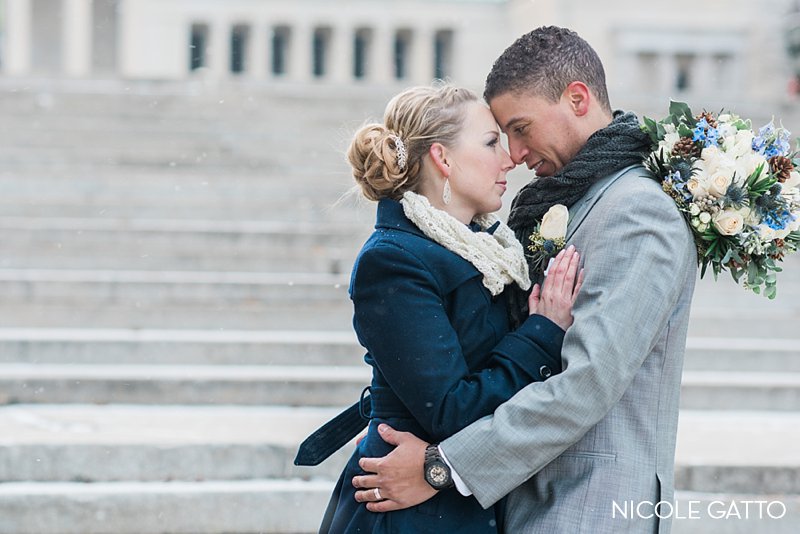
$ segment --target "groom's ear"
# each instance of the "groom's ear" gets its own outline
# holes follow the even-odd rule
[[[446,147],[440,143],[433,143],[429,150],[430,157],[434,165],[444,177],[449,177],[451,172],[450,165],[448,161],[448,152]]]
[[[592,95],[587,86],[583,82],[577,81],[573,81],[568,85],[563,94],[574,114],[579,117],[586,115],[589,111]]]

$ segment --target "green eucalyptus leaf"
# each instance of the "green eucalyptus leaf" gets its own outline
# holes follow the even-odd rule
[[[685,119],[688,123],[693,124],[694,120],[691,110],[687,104],[683,102],[675,101],[670,101],[669,112],[672,115],[681,117]]]

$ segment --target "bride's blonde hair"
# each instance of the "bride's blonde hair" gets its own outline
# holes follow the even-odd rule
[[[421,179],[422,163],[432,144],[437,142],[452,148],[462,128],[465,117],[465,104],[479,100],[478,96],[472,91],[447,84],[438,85],[414,87],[406,90],[395,96],[387,105],[384,115],[383,124],[375,123],[365,125],[356,133],[347,152],[347,157],[352,169],[354,178],[366,198],[376,201],[385,198],[399,199],[405,191],[416,191]]]

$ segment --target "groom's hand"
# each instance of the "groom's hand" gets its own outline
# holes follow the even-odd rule
[[[355,492],[355,499],[360,502],[367,502],[367,510],[374,512],[386,512],[408,508],[426,501],[437,493],[423,478],[425,450],[428,444],[410,433],[397,431],[382,423],[378,429],[381,437],[385,442],[397,446],[390,454],[381,458],[362,458],[359,462],[360,467],[366,472],[371,474],[353,477],[352,484],[360,490]]]

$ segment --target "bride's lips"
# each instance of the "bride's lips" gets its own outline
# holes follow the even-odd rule
[[[494,183],[496,183],[496,185],[502,186],[504,191],[507,189],[507,181],[499,181]]]

